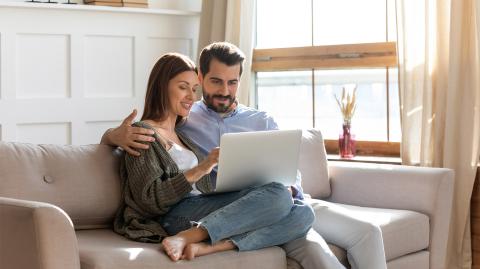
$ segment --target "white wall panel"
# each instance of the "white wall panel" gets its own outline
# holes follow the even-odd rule
[[[70,85],[69,81],[70,67],[69,53],[70,41],[68,35],[36,34],[18,34],[16,40],[16,95],[20,98],[66,98],[70,96]]]
[[[133,37],[97,36],[87,36],[84,41],[84,88],[86,97],[133,97],[133,69],[134,65],[133,44]]]
[[[64,145],[71,144],[71,123],[25,123],[23,124],[17,124],[17,141],[24,142],[40,144],[62,144]]]
[[[183,53],[195,60],[198,40],[200,13],[189,10],[161,10],[134,8],[97,7],[81,5],[76,6],[23,3],[7,3],[0,1],[0,138],[4,141],[17,141],[33,143],[70,144],[90,144],[99,142],[104,131],[109,128],[114,127],[136,107],[142,113],[147,82],[151,67],[161,54],[171,51]],[[188,1],[184,1],[182,5],[187,5]]]
[[[84,133],[83,137],[79,138],[83,141],[81,144],[97,143],[99,143],[102,136],[105,131],[110,128],[118,126],[121,122],[120,120],[116,121],[106,121],[86,122],[85,124]]]
[[[147,48],[148,58],[152,61],[149,63],[151,68],[153,66],[160,56],[166,53],[171,52],[177,52],[188,56],[192,55],[192,51],[191,44],[192,40],[188,39],[169,38],[155,37],[149,37],[147,43],[148,50]],[[191,60],[196,61],[196,58]]]

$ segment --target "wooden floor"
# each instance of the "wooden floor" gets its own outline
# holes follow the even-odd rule
[[[472,269],[480,269],[480,195],[479,172],[477,169],[477,174],[474,185],[471,202],[471,221],[472,243],[472,257],[473,261],[472,265]]]

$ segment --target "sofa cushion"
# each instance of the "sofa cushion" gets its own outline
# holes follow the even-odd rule
[[[45,202],[53,204],[63,209],[70,217],[74,223],[76,228],[96,227],[110,225],[121,200],[121,185],[118,174],[118,156],[114,156],[111,147],[100,145],[74,146],[38,145],[19,143],[6,143],[0,142],[0,196],[5,197]]]
[[[197,258],[191,261],[186,261],[172,262],[163,251],[160,244],[142,243],[129,240],[107,229],[99,229],[95,230],[82,230],[77,232],[80,260],[82,269],[135,269],[140,268],[144,269],[173,268],[186,268],[190,269],[201,268],[217,269],[234,268],[254,268],[277,269],[286,268],[286,259],[284,251],[278,247],[274,247],[253,251],[242,252],[234,251],[227,251]]]
[[[429,245],[429,230],[430,228],[428,216],[420,213],[406,210],[383,209],[377,208],[371,208],[346,205],[341,205],[351,211],[351,215],[360,219],[380,226],[384,243],[386,260],[389,261],[404,255],[426,249]]]
[[[326,153],[323,138],[321,132],[316,129],[311,129],[307,130],[303,130],[302,137],[299,160],[299,167],[302,177],[302,185],[304,192],[316,198],[325,198],[330,196],[331,192]]]
[[[428,251],[420,251],[412,254],[400,257],[393,260],[388,261],[387,265],[388,269],[394,269],[417,268],[433,268],[434,267],[430,267],[430,261],[429,263],[430,256],[430,252]]]
[[[374,224],[379,226],[382,232],[385,250],[386,260],[389,261],[407,254],[413,253],[428,248],[429,244],[429,219],[426,215],[416,212],[405,210],[386,209],[355,206],[328,202],[314,199],[308,200],[320,217],[320,211],[325,207],[329,207],[329,210],[334,210],[360,220]],[[314,229],[317,225],[321,225],[321,220],[317,220],[314,224]]]

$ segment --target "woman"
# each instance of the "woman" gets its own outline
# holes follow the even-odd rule
[[[176,131],[176,127],[187,117],[194,100],[196,90],[199,86],[196,68],[193,62],[185,56],[172,52],[161,57],[155,65],[150,75],[142,120],[134,125],[154,130],[155,141],[137,157],[126,154],[121,166],[121,177],[125,181],[124,192],[124,203],[118,212],[114,225],[115,231],[131,239],[146,242],[161,242],[171,260],[188,259],[220,251],[235,249],[242,251],[251,250],[282,244],[305,235],[314,220],[313,210],[308,205],[294,204],[290,193],[285,186],[275,183],[236,192],[211,195],[203,195],[213,191],[213,186],[210,180],[209,174],[218,161],[219,149],[215,149],[205,158],[199,156],[195,147],[189,139]]]

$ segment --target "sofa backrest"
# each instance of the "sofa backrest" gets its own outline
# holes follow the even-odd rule
[[[119,176],[119,153],[108,146],[100,145],[70,146],[46,145],[39,145],[20,143],[8,143],[0,142],[0,197],[4,197],[45,202],[53,204],[61,208],[69,215],[77,229],[98,228],[110,225],[121,201],[121,184]],[[302,174],[303,185],[305,192],[317,198],[330,196],[330,188],[325,150],[321,133],[317,130],[307,130],[303,132],[299,167]]]
[[[299,161],[299,169],[302,175],[302,185],[304,192],[309,194],[314,198],[324,198],[329,197],[331,193],[330,180],[329,181],[328,166],[326,152],[323,138],[321,132],[317,129],[309,129],[307,130],[303,130]]]
[[[12,198],[46,202],[60,207],[69,215],[77,229],[103,227],[110,225],[121,200],[121,184],[118,171],[119,157],[111,147],[102,145],[70,146],[44,145],[38,145],[19,143],[0,143],[0,196]]]

